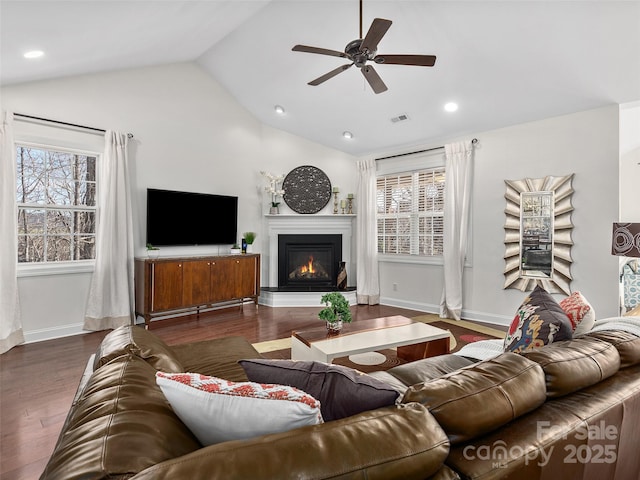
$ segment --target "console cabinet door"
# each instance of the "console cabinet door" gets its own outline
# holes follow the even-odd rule
[[[183,261],[168,261],[166,262],[154,262],[151,266],[151,310],[152,312],[179,308],[183,306]]]
[[[210,297],[212,303],[229,300],[237,298],[235,295],[237,280],[235,275],[237,259],[233,257],[227,258],[217,258],[212,261],[210,270],[211,274],[211,288]]]
[[[240,298],[253,297],[257,295],[256,289],[257,261],[257,257],[249,257],[241,258],[236,265],[237,268],[236,275],[238,282],[234,298]]]
[[[202,305],[210,302],[211,280],[210,270],[212,261],[208,260],[183,261],[183,306]]]

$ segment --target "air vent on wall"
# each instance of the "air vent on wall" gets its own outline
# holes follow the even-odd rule
[[[403,121],[409,120],[409,118],[406,114],[402,114],[395,117],[391,118],[391,122],[393,123],[397,123]]]

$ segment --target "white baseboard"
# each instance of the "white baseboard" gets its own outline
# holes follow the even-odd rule
[[[509,326],[514,318],[506,316],[468,310],[463,309],[462,314],[462,318],[470,320],[475,320],[480,322],[502,326]]]
[[[70,324],[34,330],[24,332],[25,344],[55,339],[74,335],[91,333],[91,332],[83,329],[83,323],[76,323],[74,324]]]
[[[415,302],[385,297],[381,297],[380,303],[384,305],[392,306],[400,308],[405,308],[419,311],[427,313],[433,313],[438,314],[440,311],[440,305]],[[462,318],[466,320],[473,320],[489,324],[504,326],[509,326],[512,320],[512,317],[463,309],[462,312]]]
[[[423,312],[428,313],[439,313],[439,305],[416,302],[386,297],[381,297],[379,302],[383,305],[392,306],[400,308],[404,308]]]

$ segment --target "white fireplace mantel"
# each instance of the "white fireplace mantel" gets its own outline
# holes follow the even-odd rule
[[[263,277],[267,279],[267,287],[278,287],[278,236],[285,234],[342,234],[342,260],[346,262],[348,285],[351,286],[355,285],[355,257],[354,252],[355,238],[354,223],[356,215],[341,214],[331,215],[318,215],[285,214],[281,215],[265,215],[266,229],[265,229],[268,245],[262,260],[262,266],[266,271]]]

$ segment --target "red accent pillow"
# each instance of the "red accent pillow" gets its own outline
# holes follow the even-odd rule
[[[595,313],[593,308],[582,294],[578,290],[559,302],[559,304],[570,320],[574,336],[580,335],[589,332],[592,328],[595,322]]]

